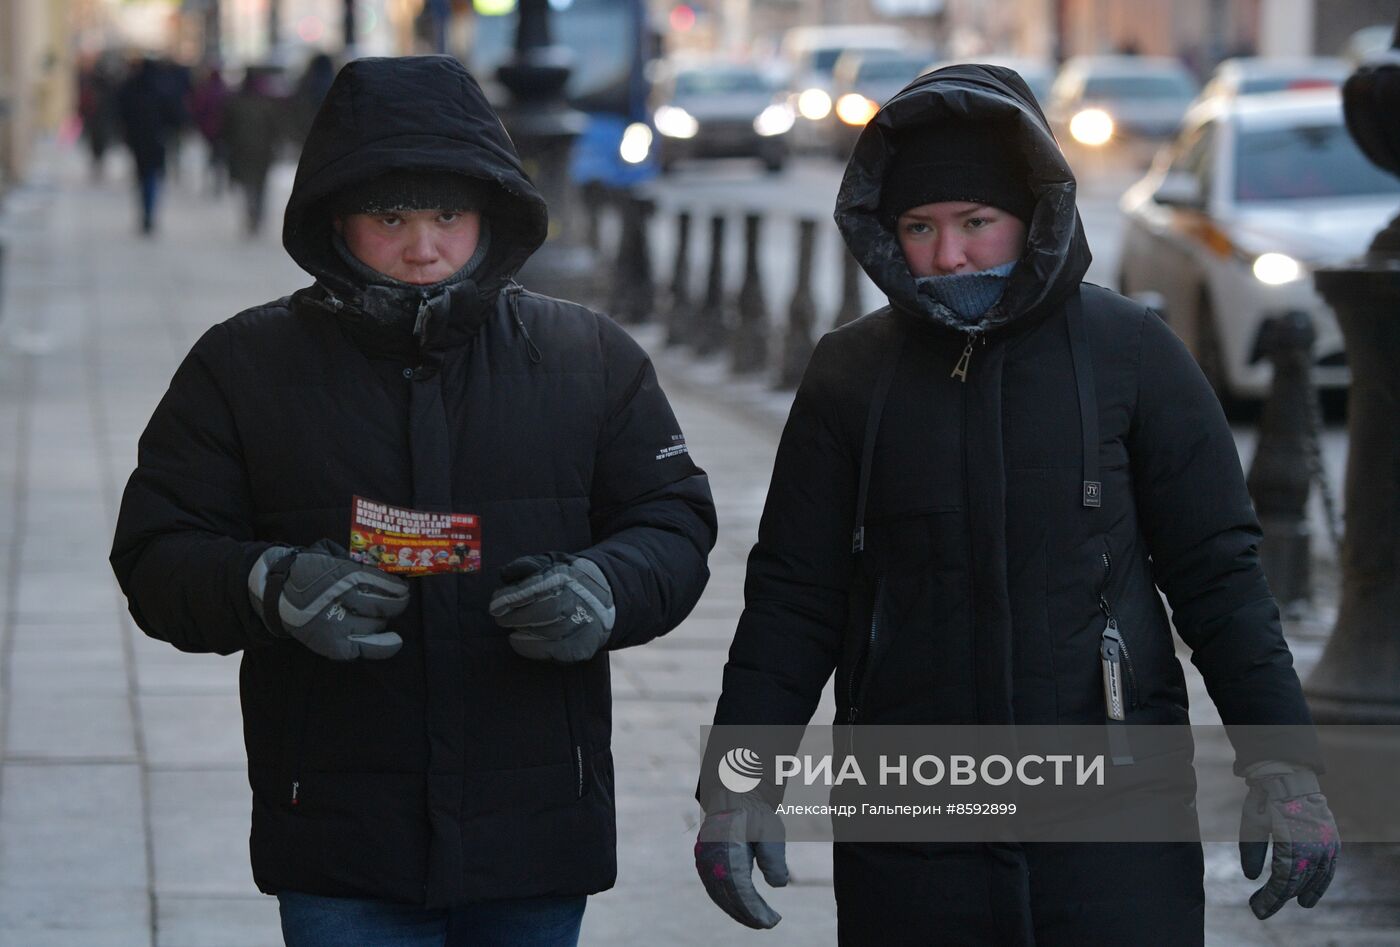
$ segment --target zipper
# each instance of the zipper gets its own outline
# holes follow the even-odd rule
[[[965,384],[967,377],[967,373],[975,344],[979,337],[970,336],[960,356],[949,377],[956,378]],[[981,344],[986,345],[986,335],[980,336]]]
[[[314,675],[309,682],[303,666],[296,675],[303,697],[301,704],[300,720],[294,724],[297,728],[297,735],[293,746],[292,767],[289,795],[289,803],[294,808],[300,806],[300,778],[309,723],[310,710],[313,702]]]
[[[1105,540],[1105,548],[1101,556],[1104,567],[1104,577],[1099,596],[1099,606],[1106,619],[1106,624],[1101,645],[1101,658],[1104,662],[1104,679],[1106,701],[1111,719],[1124,720],[1124,711],[1137,708],[1136,683],[1129,650],[1117,620],[1113,614],[1107,598],[1107,590],[1111,578],[1112,564],[1111,554]],[[1115,703],[1113,694],[1116,690],[1117,696],[1118,715],[1113,714]]]
[[[583,798],[585,788],[583,747],[578,729],[580,725],[576,718],[574,702],[575,689],[580,684],[575,678],[572,669],[565,669],[564,696],[567,728],[572,749],[572,760],[574,764],[576,785],[576,798]]]
[[[879,632],[879,615],[883,592],[884,576],[878,576],[876,582],[872,603],[872,612],[866,650],[862,659],[853,662],[848,681],[848,704],[847,725],[855,724],[859,713],[857,687],[858,676],[863,668],[868,671]]]

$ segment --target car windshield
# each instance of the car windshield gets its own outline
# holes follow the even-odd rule
[[[1318,88],[1337,88],[1345,78],[1327,75],[1319,75],[1311,76],[1295,75],[1293,76],[1263,76],[1242,80],[1239,89],[1240,94],[1259,94],[1273,92]]]
[[[857,74],[857,81],[874,81],[912,79],[919,75],[927,63],[926,59],[877,59],[861,62]]]
[[[1195,90],[1190,79],[1184,76],[1168,75],[1111,75],[1090,77],[1085,81],[1084,99],[1137,100],[1153,99],[1157,100],[1190,99],[1194,96]]]
[[[734,70],[705,70],[681,73],[676,80],[675,91],[676,97],[715,96],[739,94],[762,93],[769,90],[762,77],[754,72]]]
[[[1238,202],[1254,202],[1400,193],[1400,181],[1372,165],[1353,142],[1342,124],[1325,124],[1246,132],[1239,136],[1235,165],[1235,195]]]

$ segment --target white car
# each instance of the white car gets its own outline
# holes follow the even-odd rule
[[[1263,320],[1284,311],[1301,310],[1310,314],[1316,334],[1314,378],[1320,387],[1341,388],[1349,384],[1342,338],[1333,313],[1313,289],[1312,269],[1359,257],[1374,236],[1400,208],[1400,181],[1370,164],[1351,139],[1343,123],[1340,96],[1335,89],[1214,99],[1200,103],[1187,116],[1177,141],[1160,152],[1146,176],[1130,188],[1119,201],[1126,218],[1119,283],[1124,294],[1159,293],[1167,321],[1191,349],[1223,402],[1266,395],[1273,369],[1256,351]]]
[[[1354,69],[1343,59],[1332,57],[1237,57],[1224,60],[1216,68],[1202,89],[1199,99],[1204,100],[1218,96],[1232,96],[1251,95],[1318,88],[1340,88]]]

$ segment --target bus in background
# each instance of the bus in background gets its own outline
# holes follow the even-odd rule
[[[660,170],[651,134],[648,107],[650,88],[646,66],[660,51],[660,33],[650,25],[644,0],[549,0],[552,43],[572,52],[572,72],[564,91],[569,104],[589,117],[583,132],[576,141],[571,158],[571,180],[579,186],[598,185],[608,188],[628,188],[653,179]],[[508,93],[495,78],[496,69],[513,55],[518,19],[517,0],[472,0],[475,14],[466,65],[481,82],[493,105],[502,106],[508,101]]]

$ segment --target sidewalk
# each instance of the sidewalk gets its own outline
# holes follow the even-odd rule
[[[0,947],[261,947],[280,943],[275,901],[256,892],[247,863],[248,791],[237,697],[237,657],[183,654],[136,631],[105,560],[121,491],[134,462],[137,437],[182,355],[208,325],[307,282],[281,250],[274,227],[258,242],[241,237],[235,201],[213,202],[197,194],[193,175],[168,188],[159,236],[148,242],[135,236],[134,200],[124,177],[91,187],[78,155],[54,153],[46,182],[14,195],[0,221],[8,259],[0,311],[0,446],[0,535]],[[828,847],[790,845],[793,883],[771,899],[785,919],[774,932],[751,932],[732,923],[710,904],[694,875],[690,851],[698,818],[693,793],[701,725],[709,721],[742,598],[743,570],[767,488],[781,408],[734,400],[735,388],[713,369],[666,352],[657,363],[696,458],[710,471],[722,527],[708,590],[692,617],[664,640],[613,657],[620,874],[618,888],[590,900],[582,941],[587,945],[831,944],[836,939]],[[1232,846],[1212,846],[1208,869],[1208,943],[1226,945],[1400,944],[1400,916],[1393,882],[1366,884],[1366,860],[1347,860],[1327,900],[1312,913],[1290,906],[1266,925],[1254,920],[1243,903],[1253,886],[1240,876]],[[1304,671],[1320,652],[1319,626],[1295,637],[1295,652]],[[274,180],[272,204],[285,198],[289,168]],[[1193,677],[1195,706],[1210,706]],[[832,717],[829,695],[816,720]],[[637,333],[650,346],[654,329]]]

